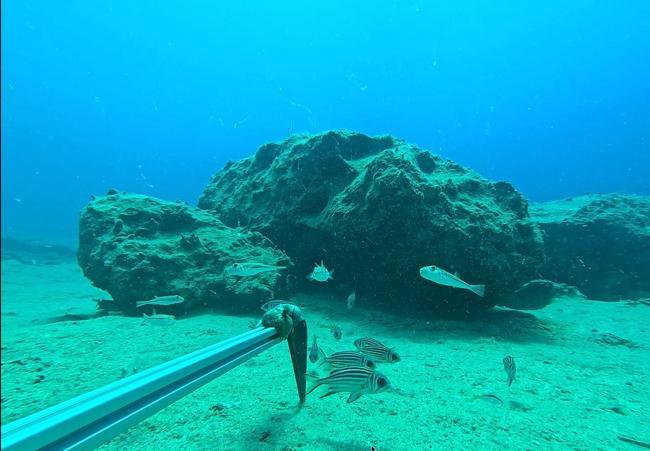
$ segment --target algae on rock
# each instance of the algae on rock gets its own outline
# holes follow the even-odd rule
[[[166,295],[181,295],[186,301],[182,308],[191,309],[206,306],[234,310],[247,308],[245,304],[258,305],[286,291],[286,275],[281,272],[271,272],[239,281],[224,277],[224,266],[237,261],[252,261],[270,264],[290,265],[290,259],[261,234],[227,227],[209,212],[179,203],[173,203],[142,195],[117,193],[96,198],[83,208],[80,219],[78,261],[84,273],[96,286],[109,292],[118,305],[125,311],[134,311],[135,302]]]
[[[267,236],[293,259],[297,277],[307,274],[315,261],[324,260],[327,266],[336,269],[335,282],[353,287],[365,297],[402,306],[410,303],[444,313],[462,313],[485,310],[526,282],[538,277],[538,269],[543,261],[542,241],[536,225],[529,220],[527,201],[509,183],[487,181],[473,171],[390,136],[372,137],[349,131],[332,131],[321,134],[292,136],[284,142],[263,145],[253,157],[227,165],[213,177],[200,198],[199,207],[213,212],[229,226],[244,225]],[[467,282],[487,284],[486,298],[482,299],[471,293],[433,284],[419,277],[418,269],[431,263],[458,274]]]

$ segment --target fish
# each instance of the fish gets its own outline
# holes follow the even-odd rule
[[[348,309],[352,309],[353,308],[356,301],[356,291],[354,291],[347,297],[346,302],[346,304]]]
[[[139,308],[143,306],[150,305],[166,306],[171,305],[180,304],[185,302],[185,300],[182,296],[174,295],[168,295],[170,296],[154,297],[153,299],[146,301],[136,301],[136,308]]]
[[[325,267],[322,259],[320,265],[317,263],[315,263],[315,267],[310,274],[305,277],[310,281],[325,282],[333,279],[334,270],[330,271]]]
[[[503,363],[504,369],[507,374],[507,378],[508,386],[511,386],[516,377],[516,365],[513,357],[509,355],[503,358]]]
[[[289,301],[279,300],[273,300],[265,303],[260,307],[262,311],[266,312],[276,307],[281,304],[285,304],[290,303]]]
[[[224,271],[225,275],[228,276],[247,277],[256,275],[261,273],[279,270],[287,268],[284,266],[268,265],[260,263],[248,262],[242,263],[234,263],[226,267]]]
[[[322,359],[321,364],[328,363],[333,368],[342,368],[352,366],[357,366],[366,367],[370,369],[376,369],[376,363],[368,357],[356,351],[347,351],[335,352],[328,357],[322,349],[319,349],[319,354]]]
[[[320,355],[319,350],[320,352],[317,341],[317,337],[318,336],[314,335],[309,355],[309,358],[312,363],[314,363],[319,360]]]
[[[395,350],[393,348],[389,348],[377,340],[365,337],[360,339],[355,340],[354,344],[361,353],[371,357],[378,362],[396,363],[402,360]]]
[[[317,388],[322,385],[328,386],[328,392],[320,397],[321,399],[336,393],[350,393],[346,403],[350,403],[355,401],[364,394],[377,394],[391,389],[391,385],[389,379],[383,374],[370,369],[366,367],[352,366],[333,370],[328,376],[318,379],[314,385],[309,390],[307,394],[311,393]]]
[[[466,289],[483,298],[485,294],[485,285],[480,284],[478,285],[472,285],[463,281],[458,277],[438,267],[432,265],[420,268],[419,272],[421,277],[432,282],[443,285],[462,289]]]
[[[142,324],[146,323],[159,326],[169,326],[175,323],[175,316],[171,315],[163,314],[157,314],[155,308],[154,309],[152,315],[143,314],[143,320]]]
[[[330,327],[330,331],[331,331],[333,336],[336,340],[340,340],[342,337],[342,332],[341,328],[337,325],[333,325]]]
[[[497,395],[491,394],[484,394],[476,397],[476,399],[479,399],[494,405],[497,406],[502,406],[503,404],[503,400],[499,397]]]

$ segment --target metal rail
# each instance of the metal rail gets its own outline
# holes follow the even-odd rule
[[[274,328],[257,328],[225,341],[194,352],[100,388],[1,427],[2,450],[88,450],[94,448],[210,381],[283,340]],[[306,325],[303,320],[293,330],[288,339],[300,400],[304,403],[306,363]]]

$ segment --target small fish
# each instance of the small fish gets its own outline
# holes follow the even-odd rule
[[[346,304],[348,309],[352,309],[353,308],[356,301],[356,291],[354,291],[347,297],[346,302]]]
[[[340,340],[342,337],[342,332],[341,328],[337,325],[333,325],[330,327],[330,331],[331,331],[333,336],[336,340]]]
[[[485,294],[485,285],[471,285],[463,281],[456,276],[442,269],[435,266],[424,266],[419,271],[421,277],[432,282],[439,284],[456,288],[466,289],[483,298]]]
[[[330,271],[324,266],[323,261],[321,261],[320,265],[317,263],[315,263],[315,267],[312,272],[306,276],[307,280],[321,282],[326,282],[333,279],[334,270]]]
[[[321,366],[323,363],[327,363],[333,368],[341,368],[353,366],[357,366],[366,367],[370,369],[376,369],[376,363],[368,357],[356,351],[347,351],[335,352],[328,357],[321,348],[319,352],[322,359]]]
[[[180,296],[176,295],[169,295],[171,296],[154,297],[153,299],[146,301],[140,301],[136,302],[136,307],[139,308],[146,305],[154,305],[165,306],[179,304],[185,302],[184,298]]]
[[[278,270],[285,269],[285,266],[277,266],[251,262],[247,262],[243,263],[234,263],[226,267],[224,272],[226,276],[233,276],[244,277],[253,276],[261,273]]]
[[[159,326],[169,326],[175,323],[175,316],[171,315],[163,314],[157,314],[154,308],[152,315],[143,314],[143,320],[142,324],[146,323]]]
[[[343,392],[351,393],[347,401],[349,403],[353,402],[364,394],[376,394],[391,389],[391,384],[387,377],[380,373],[372,370],[366,367],[345,367],[331,372],[330,375],[323,378],[319,378],[313,386],[309,390],[307,394],[312,392],[321,385],[326,385],[328,389],[327,393],[319,397],[324,398],[333,394]]]
[[[491,394],[484,394],[476,397],[476,399],[479,399],[494,405],[497,406],[502,406],[503,404],[503,400],[499,397],[497,395]]]
[[[282,304],[286,304],[290,303],[289,301],[279,300],[273,300],[265,303],[261,306],[261,310],[265,312],[266,312]]]
[[[312,363],[315,363],[319,358],[320,354],[320,350],[318,346],[317,340],[317,336],[315,335],[314,335],[309,355],[309,358]]]
[[[396,363],[401,360],[400,356],[391,348],[389,348],[377,340],[367,337],[355,340],[354,344],[361,353],[372,357],[375,361],[380,362]]]
[[[508,386],[511,386],[516,377],[516,365],[513,357],[509,355],[503,358],[503,363],[504,369],[507,374],[507,378]]]

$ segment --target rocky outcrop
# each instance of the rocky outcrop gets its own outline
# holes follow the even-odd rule
[[[537,279],[526,283],[514,292],[512,296],[507,301],[500,304],[513,309],[524,310],[536,310],[541,309],[552,303],[556,299],[564,297],[580,298],[584,297],[580,291],[576,288],[571,286],[543,279]]]
[[[120,308],[128,312],[134,311],[135,302],[151,299],[156,296],[179,295],[185,299],[184,310],[210,305],[227,310],[245,309],[261,304],[286,290],[286,272],[271,272],[240,280],[224,276],[224,267],[232,262],[251,261],[270,264],[290,265],[290,259],[261,234],[227,227],[210,213],[184,204],[167,202],[143,195],[121,194],[111,190],[109,195],[96,198],[81,211],[79,239],[78,261],[84,273],[96,286],[109,292]]]
[[[544,277],[576,286],[587,296],[594,299],[617,299],[644,296],[650,294],[650,198],[623,194],[583,196],[533,205],[530,213],[543,231],[547,260],[543,268]]]
[[[480,311],[495,305],[499,299],[538,275],[537,270],[543,261],[543,246],[536,225],[530,222],[527,201],[509,183],[488,181],[469,169],[390,136],[371,137],[355,132],[335,131],[316,135],[294,136],[285,141],[262,146],[253,157],[227,165],[213,177],[200,199],[199,207],[213,212],[229,226],[241,225],[262,233],[285,251],[295,263],[295,273],[301,279],[322,259],[327,267],[336,269],[333,285],[355,288],[361,296],[404,306],[410,302],[446,313]],[[435,264],[473,284],[487,284],[486,298],[480,298],[470,292],[436,285],[419,277],[419,267]]]

